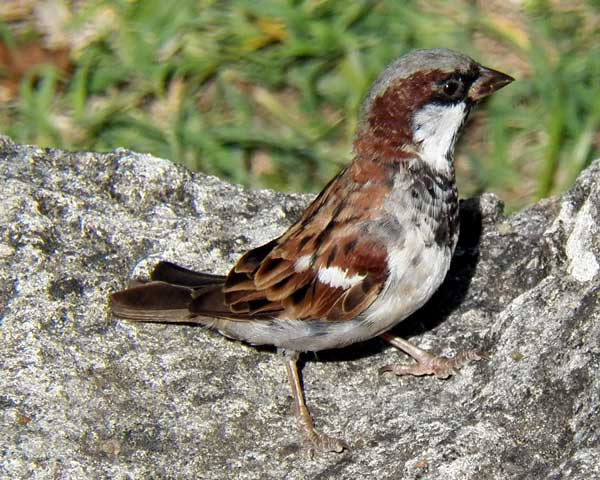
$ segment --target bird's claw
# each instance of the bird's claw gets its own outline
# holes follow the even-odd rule
[[[381,374],[389,372],[398,376],[412,375],[413,376],[434,375],[436,378],[445,379],[458,373],[458,370],[469,362],[481,360],[484,356],[479,352],[475,351],[466,351],[458,354],[452,358],[446,358],[434,356],[429,354],[415,364],[411,365],[400,365],[402,364],[388,365],[380,368],[379,373]]]

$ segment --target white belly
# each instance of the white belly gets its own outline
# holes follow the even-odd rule
[[[453,251],[448,248],[442,248],[434,244],[408,253],[409,249],[404,248],[399,251],[392,252],[389,261],[392,273],[379,297],[369,308],[365,313],[365,323],[373,323],[376,330],[373,336],[385,332],[423,306],[431,297],[442,283],[449,269]]]

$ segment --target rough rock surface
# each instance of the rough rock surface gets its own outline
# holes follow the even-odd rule
[[[398,327],[397,332],[434,351],[448,355],[473,347],[485,351],[488,359],[470,365],[452,379],[379,377],[377,368],[406,358],[377,340],[342,350],[309,356],[303,371],[307,397],[320,428],[350,441],[352,452],[308,458],[300,452],[282,360],[267,349],[256,350],[193,326],[139,325],[113,319],[107,309],[107,293],[123,287],[131,276],[144,276],[159,258],[207,271],[224,272],[246,248],[259,244],[282,232],[308,202],[309,197],[245,190],[152,157],[121,150],[110,154],[72,153],[15,145],[4,138],[0,143],[0,306],[0,338],[1,478],[243,478],[564,479],[600,479],[600,307],[598,299],[600,260],[600,162],[590,166],[566,195],[544,201],[507,219],[497,198],[489,194],[462,203],[461,241],[447,281],[426,307]]]

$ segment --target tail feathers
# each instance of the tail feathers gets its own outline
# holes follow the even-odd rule
[[[195,272],[168,262],[159,262],[151,275],[151,281],[133,280],[128,288],[110,295],[110,306],[114,315],[128,320],[145,322],[180,323],[197,323],[209,326],[215,318],[238,320],[272,318],[282,307],[278,304],[274,307],[251,310],[249,304],[244,308],[232,311],[226,299],[223,289],[226,277]]]
[[[129,320],[147,322],[190,323],[198,323],[190,314],[189,307],[192,300],[192,292],[191,288],[166,283],[159,281],[154,281],[138,285],[110,295],[110,306],[114,315]]]
[[[182,267],[169,262],[159,262],[151,275],[152,280],[164,282],[176,285],[194,288],[198,288],[219,285],[223,284],[225,280],[224,276],[215,275],[197,272]]]

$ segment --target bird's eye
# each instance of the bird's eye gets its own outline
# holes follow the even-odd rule
[[[462,81],[458,78],[451,78],[444,81],[441,85],[441,91],[444,97],[450,100],[457,100],[462,98],[464,90],[464,85]]]
[[[448,96],[453,96],[456,92],[458,90],[459,86],[458,82],[455,80],[448,80],[443,86],[444,93]]]

